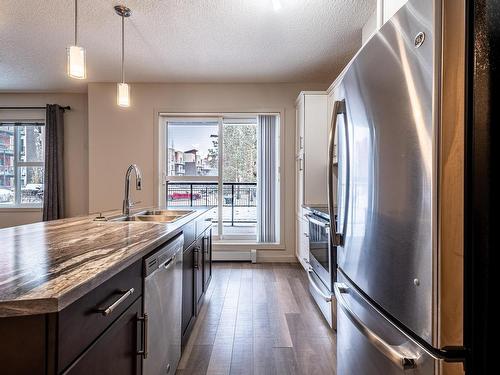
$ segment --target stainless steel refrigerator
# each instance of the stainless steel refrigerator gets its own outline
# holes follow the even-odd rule
[[[369,40],[348,66],[336,90],[330,139],[329,194],[331,208],[337,207],[337,216],[332,215],[332,241],[337,250],[338,278],[334,288],[337,304],[337,375],[363,375],[463,373],[463,265],[463,226],[464,108],[464,2],[457,0],[411,0]]]

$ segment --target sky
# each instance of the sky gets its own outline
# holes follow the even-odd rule
[[[206,156],[209,148],[213,148],[213,141],[217,139],[209,136],[218,134],[218,123],[210,124],[180,124],[178,125],[169,123],[168,130],[168,147],[172,147],[175,149],[183,152],[188,150],[195,149],[199,150],[202,157]]]

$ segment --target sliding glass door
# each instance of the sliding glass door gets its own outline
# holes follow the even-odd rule
[[[184,117],[162,116],[160,120],[160,147],[161,191],[160,204],[171,208],[212,206],[213,234],[217,240],[244,242],[277,242],[279,236],[260,235],[263,230],[261,218],[270,217],[262,214],[272,212],[274,220],[278,221],[277,210],[262,205],[280,201],[278,196],[268,197],[269,181],[266,182],[267,189],[260,182],[259,170],[267,175],[268,171],[261,168],[263,160],[269,158],[269,150],[278,148],[277,144],[270,148],[259,143],[261,126],[260,115],[238,115],[210,117]],[[265,227],[277,233],[279,225],[270,225],[268,221]],[[265,138],[269,142],[278,142],[276,138]],[[276,162],[280,158],[274,157],[272,162]],[[275,187],[272,194],[279,190]]]
[[[222,169],[223,191],[222,218],[224,239],[247,239],[256,241],[257,211],[257,121],[256,117],[250,118],[224,118],[222,128],[223,138]]]

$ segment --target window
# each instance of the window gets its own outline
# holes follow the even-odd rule
[[[213,234],[216,239],[274,243],[279,242],[279,148],[279,136],[264,136],[269,125],[262,118],[272,118],[273,134],[279,134],[279,116],[275,114],[265,115],[256,114],[244,115],[232,114],[228,116],[221,115],[207,118],[160,116],[160,168],[161,172],[160,204],[173,208],[182,208],[200,206],[212,206]],[[264,145],[264,141],[275,145],[270,148]],[[270,170],[269,165],[277,167]]]
[[[0,207],[41,207],[43,203],[44,155],[44,150],[45,128],[43,123],[39,122],[0,122]]]
[[[173,121],[168,123],[168,176],[218,176],[218,121],[192,121],[178,122]]]

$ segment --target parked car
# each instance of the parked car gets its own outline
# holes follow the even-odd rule
[[[191,193],[187,192],[174,192],[170,194],[169,193],[168,198],[170,200],[191,200]],[[193,193],[192,196],[192,200],[197,200],[202,198],[202,197],[201,193]]]
[[[5,188],[0,188],[0,203],[5,203],[12,202],[14,198],[14,192],[9,189]]]

